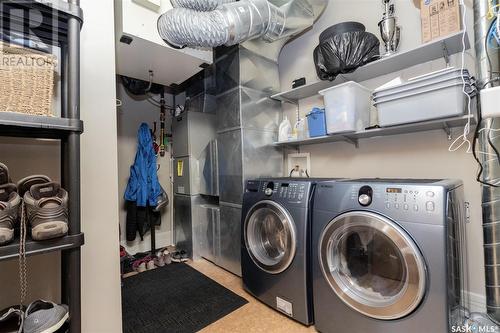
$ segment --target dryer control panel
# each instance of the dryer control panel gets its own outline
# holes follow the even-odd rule
[[[392,211],[390,212],[421,213],[432,214],[442,208],[442,199],[441,191],[437,188],[421,186],[406,185],[398,186],[375,186],[361,185],[363,186],[353,188],[351,194],[351,199],[358,201],[359,205],[366,207],[374,206],[378,209]]]

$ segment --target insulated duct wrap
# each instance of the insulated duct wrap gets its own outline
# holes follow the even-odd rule
[[[216,45],[224,45],[229,42],[229,25],[220,11],[200,12],[184,8],[176,8],[162,15],[159,19],[158,24],[158,30],[162,39],[176,47],[182,47],[192,45],[196,45],[202,47],[212,47]]]
[[[237,2],[226,2],[229,0],[173,0],[174,6],[179,5],[183,7],[174,8],[160,16],[158,23],[158,30],[162,39],[176,47],[190,46],[195,47],[215,47],[224,45],[229,46],[241,43],[247,40],[262,37],[269,42],[279,39],[282,34],[285,23],[285,15],[277,7],[265,0],[244,0]],[[200,10],[213,8],[215,5],[217,9],[210,11],[202,11]]]
[[[482,185],[482,206],[484,249],[487,314],[495,323],[500,323],[500,188],[491,186]],[[500,54],[498,49],[486,47],[485,40],[494,21],[489,15],[489,0],[474,0],[474,18],[475,46],[478,72],[477,77],[478,86],[482,87],[492,78],[494,73],[500,72]],[[492,129],[482,131],[479,137],[479,151],[486,152],[482,155],[482,165],[483,169],[482,180],[490,184],[500,184],[500,170],[499,161],[492,146],[500,147],[500,121],[491,119],[484,119],[480,127]]]
[[[179,7],[192,9],[198,11],[212,11],[222,5],[227,3],[234,2],[234,0],[171,0],[171,3],[174,8],[179,8]]]

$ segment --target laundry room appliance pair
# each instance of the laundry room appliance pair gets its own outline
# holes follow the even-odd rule
[[[267,305],[306,325],[314,323],[319,332],[388,333],[449,332],[452,326],[463,324],[467,312],[467,305],[463,296],[467,289],[465,253],[461,250],[465,245],[465,225],[466,213],[461,182],[446,180],[392,180],[370,179],[348,180],[261,179],[248,181],[244,197],[242,228],[242,262],[243,282],[245,289]]]

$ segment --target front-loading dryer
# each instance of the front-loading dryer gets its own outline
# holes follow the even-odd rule
[[[467,305],[462,296],[466,289],[466,265],[462,248],[465,244],[463,187],[461,181],[441,180],[362,180],[334,183],[323,182],[317,186],[314,203],[313,222],[313,291],[315,326],[319,332],[382,333],[419,333],[423,332],[442,333],[450,332],[453,326],[463,323]]]
[[[247,181],[243,200],[242,221],[242,248],[241,253],[242,275],[244,288],[258,299],[269,306],[306,325],[310,325],[313,321],[312,302],[312,292],[310,276],[310,260],[311,247],[310,238],[311,234],[310,223],[313,195],[318,179],[274,178]]]

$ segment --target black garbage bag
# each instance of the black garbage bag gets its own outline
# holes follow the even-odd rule
[[[377,60],[379,55],[380,41],[376,36],[368,32],[362,31],[356,31],[341,34],[330,37],[326,39],[317,46],[314,51],[314,60],[318,77],[322,80],[328,80],[332,81],[340,74],[344,74],[352,72],[358,68],[372,61]]]

